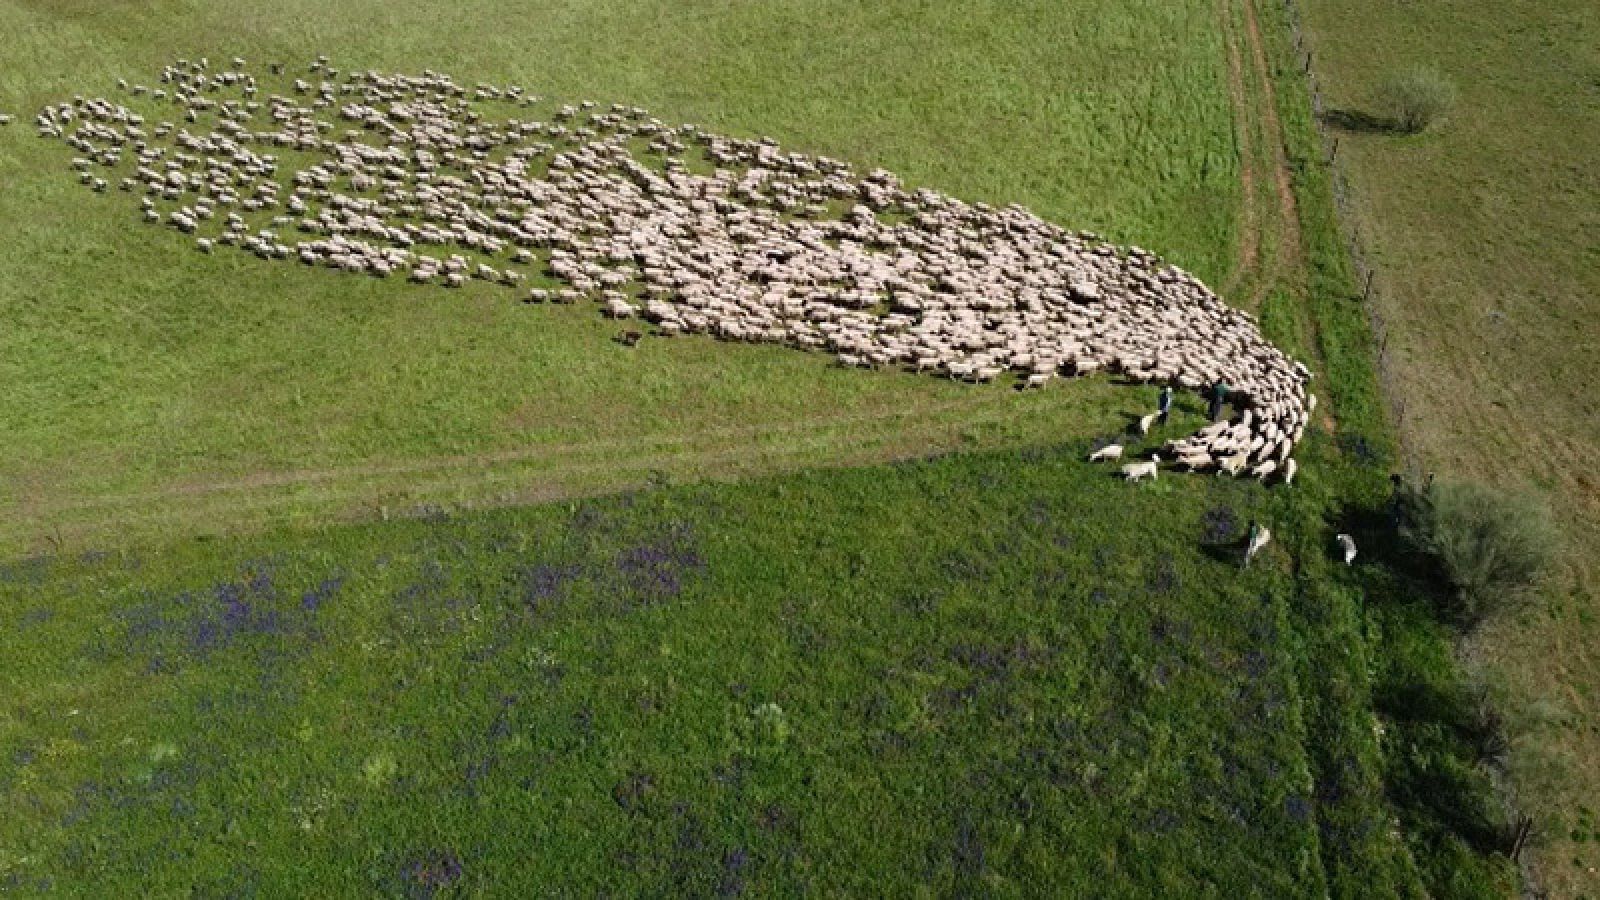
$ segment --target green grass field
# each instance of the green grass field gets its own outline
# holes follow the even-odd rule
[[[1183,475],[1132,488],[1081,458],[1092,440],[1121,432],[1154,392],[1093,379],[1026,394],[897,373],[844,371],[813,354],[684,338],[622,348],[592,308],[529,308],[488,287],[447,293],[226,256],[209,257],[73,181],[66,150],[22,124],[0,130],[0,434],[0,797],[0,889],[98,894],[598,893],[1498,896],[1516,885],[1476,751],[1469,695],[1414,583],[1388,562],[1374,515],[1392,456],[1361,319],[1278,16],[1232,3],[923,4],[453,4],[369,3],[120,7],[0,1],[8,64],[0,69],[0,110],[26,113],[75,93],[105,94],[181,55],[300,61],[327,52],[340,64],[523,83],[551,98],[641,104],[661,116],[888,169],[964,199],[1023,203],[1051,220],[1149,248],[1252,299],[1269,337],[1315,364],[1324,401],[1293,490]],[[1328,543],[1335,529],[1355,527],[1373,562],[1336,570]],[[1251,517],[1277,534],[1265,558],[1241,573],[1238,540]],[[1174,433],[1199,417],[1197,398],[1182,398]]]
[[[239,520],[307,521],[429,504],[534,499],[642,484],[653,469],[687,476],[782,469],[1053,435],[1095,427],[1074,390],[1027,399],[904,375],[874,379],[830,369],[825,357],[697,342],[649,341],[633,352],[607,340],[615,331],[590,310],[527,310],[481,284],[459,293],[340,278],[252,260],[203,258],[181,235],[141,227],[124,198],[83,192],[66,170],[70,151],[17,125],[0,132],[0,221],[34,223],[10,236],[0,263],[1,357],[12,392],[0,412],[10,451],[0,465],[10,511],[0,537],[38,541],[41,531],[86,536],[123,533],[133,520],[156,532],[227,529]],[[1034,5],[859,7],[854,4],[587,4],[554,8],[458,5],[441,30],[428,6],[373,5],[388,22],[429,21],[428,27],[371,27],[360,6],[276,5],[269,17],[225,3],[167,14],[8,4],[8,31],[22,35],[0,80],[0,108],[30,110],[77,93],[110,94],[118,77],[152,80],[161,65],[187,52],[297,61],[332,51],[350,65],[408,71],[431,67],[467,79],[518,80],[548,97],[637,103],[669,121],[690,121],[733,135],[772,134],[790,147],[880,166],[967,199],[1026,203],[1049,218],[1155,248],[1211,281],[1226,276],[1238,189],[1215,9],[1156,3],[1085,3],[1065,17]],[[527,22],[513,45],[502,22]]]
[[[1389,323],[1399,399],[1406,405],[1405,437],[1426,467],[1547,496],[1564,527],[1567,563],[1533,612],[1497,626],[1470,649],[1482,676],[1501,695],[1513,732],[1512,783],[1534,820],[1540,887],[1558,896],[1600,896],[1600,833],[1595,826],[1600,788],[1600,621],[1597,615],[1596,560],[1600,560],[1600,497],[1593,470],[1600,448],[1594,413],[1597,382],[1595,324],[1600,302],[1600,177],[1593,163],[1600,129],[1600,25],[1591,3],[1563,2],[1526,6],[1472,2],[1404,6],[1317,0],[1305,4],[1308,29],[1330,110],[1375,114],[1377,86],[1388,72],[1423,63],[1445,72],[1460,89],[1456,108],[1432,130],[1417,136],[1337,130],[1361,232],[1377,257],[1380,310]]]

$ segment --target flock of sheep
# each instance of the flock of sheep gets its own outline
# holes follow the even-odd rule
[[[608,317],[646,319],[662,335],[697,333],[832,352],[845,366],[910,368],[979,383],[1017,372],[1019,386],[1039,388],[1055,377],[1104,372],[1195,391],[1226,381],[1236,416],[1166,445],[1171,462],[1189,469],[1293,479],[1292,453],[1316,404],[1305,389],[1311,373],[1265,340],[1249,314],[1230,308],[1194,277],[1137,247],[1117,248],[1086,232],[1068,232],[1015,205],[999,208],[904,186],[886,170],[860,176],[838,159],[782,151],[771,139],[742,140],[663,122],[635,106],[551,105],[515,86],[463,85],[436,71],[412,75],[337,70],[321,57],[299,74],[271,65],[274,90],[237,59],[218,67],[205,59],[176,61],[151,85],[120,83],[124,102],[79,96],[41,110],[36,121],[40,134],[72,145],[79,181],[97,191],[119,189],[139,196],[145,220],[192,234],[200,251],[236,246],[257,256],[454,288],[475,279],[519,288],[527,302],[597,301]],[[1155,475],[1160,456],[1128,468],[1129,479]]]

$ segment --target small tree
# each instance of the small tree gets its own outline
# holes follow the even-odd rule
[[[1415,68],[1390,74],[1379,87],[1379,98],[1386,111],[1400,129],[1408,133],[1420,132],[1451,109],[1456,99],[1455,85],[1441,72],[1428,66]]]
[[[1449,587],[1444,614],[1468,630],[1503,610],[1528,599],[1539,577],[1549,568],[1556,552],[1557,534],[1547,508],[1529,496],[1501,494],[1476,483],[1455,481],[1430,485],[1407,498],[1402,532],[1411,545],[1432,560]]]

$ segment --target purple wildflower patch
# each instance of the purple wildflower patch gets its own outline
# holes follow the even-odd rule
[[[344,584],[345,579],[343,575],[339,575],[324,579],[315,587],[303,593],[301,600],[301,609],[307,612],[316,612],[322,604],[337,594]]]
[[[530,616],[536,619],[544,619],[562,605],[570,595],[571,587],[583,577],[583,568],[575,564],[561,565],[540,563],[523,568],[519,577],[521,599]]]
[[[1311,804],[1308,798],[1298,795],[1292,795],[1284,799],[1284,813],[1295,822],[1303,824],[1309,821],[1311,813]]]
[[[1149,593],[1158,596],[1173,596],[1179,591],[1181,584],[1175,560],[1170,553],[1162,553],[1147,580],[1146,586]]]
[[[756,825],[764,831],[773,832],[784,832],[794,830],[798,823],[795,816],[785,807],[777,803],[769,803],[756,815]]]
[[[18,620],[19,627],[25,629],[45,623],[54,618],[55,614],[53,609],[46,607],[37,607],[27,611]]]
[[[162,598],[147,592],[141,601],[114,613],[122,626],[121,653],[143,659],[144,670],[150,674],[176,672],[187,662],[201,661],[244,644],[268,653],[280,640],[314,637],[313,622],[318,608],[343,582],[342,575],[327,579],[297,598],[281,595],[272,566],[258,563],[246,568],[238,579],[219,581],[203,591],[186,590]],[[113,651],[114,645],[101,644],[99,652]]]
[[[42,584],[45,580],[54,558],[45,555],[24,558],[10,563],[0,564],[0,583],[13,583]]]
[[[1201,523],[1204,540],[1211,544],[1224,544],[1234,539],[1238,532],[1239,526],[1236,514],[1230,506],[1218,505],[1209,508],[1202,516]]]
[[[623,588],[636,605],[649,606],[675,598],[683,591],[685,579],[704,571],[705,562],[698,551],[691,527],[681,522],[620,552],[615,559],[615,570]]]
[[[958,819],[956,826],[952,850],[952,857],[958,880],[972,887],[986,872],[986,850],[981,834],[969,811],[963,810]]]
[[[637,770],[630,773],[613,787],[612,796],[617,805],[626,812],[634,814],[642,811],[647,800],[655,792],[655,780],[651,774]]]
[[[414,898],[429,898],[459,881],[465,872],[458,854],[446,849],[431,849],[411,855],[404,863],[401,870],[401,882],[406,896]]]
[[[1270,667],[1270,661],[1267,655],[1259,650],[1253,649],[1246,652],[1242,659],[1242,664],[1245,671],[1251,679],[1258,679],[1265,675]]]
[[[734,847],[724,853],[722,861],[722,877],[718,887],[719,896],[729,897],[742,895],[746,888],[745,872],[750,863],[749,852],[744,847]]]

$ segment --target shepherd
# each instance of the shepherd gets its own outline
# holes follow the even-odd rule
[[[1219,419],[1223,405],[1231,391],[1231,387],[1222,379],[1218,378],[1210,388],[1210,400],[1209,417],[1214,422]]]
[[[1173,392],[1170,384],[1163,387],[1158,399],[1158,423],[1162,425],[1167,425],[1168,419],[1172,403]]]

